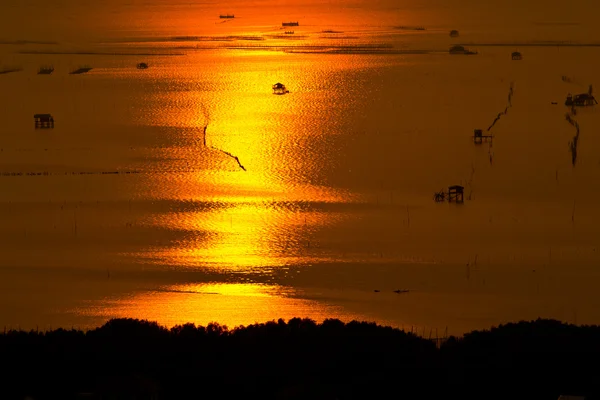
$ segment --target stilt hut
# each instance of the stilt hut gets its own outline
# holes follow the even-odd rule
[[[520,52],[516,51],[514,52],[513,52],[511,56],[512,58],[512,60],[522,60],[522,54]]]
[[[586,93],[578,94],[573,97],[570,93],[567,97],[565,104],[567,106],[592,106],[598,104],[597,100],[595,99],[593,95]]]
[[[459,31],[457,30],[451,30],[450,33],[450,37],[458,37],[459,35]]]
[[[36,114],[34,115],[35,127],[37,129],[50,129],[54,128],[54,118],[49,114]]]
[[[480,129],[475,129],[474,132],[473,139],[475,144],[481,144],[485,141],[490,140],[494,137],[491,135],[483,135],[483,131]]]
[[[288,93],[289,93],[289,91],[284,84],[280,83],[277,83],[272,86],[273,92],[273,94],[282,95]]]
[[[459,185],[453,185],[448,188],[448,202],[464,203],[464,187]]]

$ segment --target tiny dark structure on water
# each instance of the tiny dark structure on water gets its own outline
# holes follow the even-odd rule
[[[475,144],[481,144],[485,141],[492,140],[493,136],[494,135],[483,135],[483,131],[480,129],[475,129],[473,139]]]
[[[299,26],[299,22],[295,21],[297,22],[282,22],[282,26]]]
[[[280,83],[277,83],[272,86],[273,92],[273,94],[281,95],[289,93],[289,91],[284,84]]]
[[[459,31],[457,30],[451,30],[450,33],[450,37],[458,37],[459,35]]]
[[[52,66],[41,66],[38,71],[38,74],[52,74],[54,71],[54,67]]]
[[[234,14],[222,14],[218,17],[221,19],[231,19],[235,18]]]
[[[51,114],[35,114],[34,117],[35,125],[35,129],[53,129],[54,127],[54,119]]]
[[[137,65],[137,69],[148,69],[148,67],[149,67],[147,63],[145,63],[141,62],[143,63],[138,63]]]
[[[513,52],[511,56],[512,60],[522,60],[522,54],[520,52],[516,51],[514,52]]]
[[[291,35],[295,33],[294,31],[285,31],[286,36],[287,35]]]
[[[464,187],[459,185],[454,185],[448,187],[448,192],[441,191],[434,194],[434,200],[437,202],[443,202],[445,201],[457,203],[464,203]]]

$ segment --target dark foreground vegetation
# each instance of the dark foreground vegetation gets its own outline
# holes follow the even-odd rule
[[[200,327],[189,324],[168,329],[147,321],[116,319],[92,331],[60,330],[45,332],[10,331],[0,335],[1,399],[24,399],[27,395],[34,399],[224,399],[388,399],[557,399],[560,394],[585,395],[589,399],[597,398],[600,387],[600,327],[566,325],[552,319],[504,325],[487,331],[476,331],[459,338],[450,338],[438,349],[434,343],[402,331],[369,323],[352,322],[345,324],[337,320],[326,320],[321,325],[306,319],[281,320],[229,330],[217,324]]]

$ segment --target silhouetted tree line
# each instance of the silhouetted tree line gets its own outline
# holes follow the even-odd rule
[[[97,329],[86,331],[60,329],[47,332],[8,331],[0,336],[0,362],[2,366],[0,398],[67,399],[202,399],[211,397],[245,399],[375,399],[379,398],[418,399],[557,399],[560,394],[585,395],[591,400],[600,390],[600,327],[567,325],[553,320],[541,320],[503,325],[486,331],[474,331],[461,338],[450,337],[438,350],[434,342],[400,330],[364,322],[345,323],[331,319],[319,324],[311,320],[295,318],[286,322],[282,320],[232,329],[213,323],[205,327],[186,324],[167,329],[153,322],[128,319],[113,319]]]

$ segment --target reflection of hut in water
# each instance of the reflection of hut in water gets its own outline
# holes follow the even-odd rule
[[[460,45],[454,45],[449,49],[449,53],[455,55],[453,54],[470,55],[477,54],[477,52],[474,52],[465,48],[464,46]]]
[[[450,37],[458,37],[459,35],[459,31],[457,30],[451,30],[450,33]]]
[[[277,83],[272,86],[273,92],[273,94],[282,95],[288,93],[289,93],[289,91],[284,84],[280,83]]]
[[[511,56],[512,58],[512,60],[522,60],[522,54],[520,52],[516,51],[514,52],[513,52]]]
[[[35,127],[37,129],[50,129],[54,128],[54,119],[51,114],[36,114],[34,115]]]

